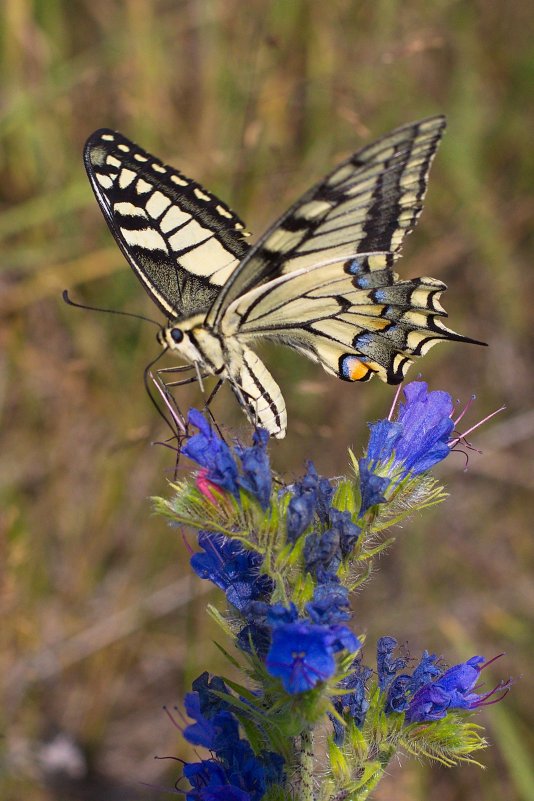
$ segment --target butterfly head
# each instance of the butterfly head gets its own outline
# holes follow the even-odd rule
[[[159,343],[164,349],[178,353],[189,362],[206,366],[210,371],[217,371],[223,364],[222,351],[219,339],[204,326],[205,315],[200,315],[178,320],[172,320],[159,330],[157,337]]]

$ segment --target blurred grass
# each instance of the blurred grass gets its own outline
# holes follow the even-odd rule
[[[532,760],[534,720],[531,685],[533,584],[532,504],[533,352],[531,319],[534,155],[532,150],[534,53],[530,9],[523,2],[349,2],[198,0],[5,0],[0,9],[0,296],[2,459],[0,466],[2,575],[0,668],[5,683],[0,796],[7,799],[130,799],[162,796],[140,783],[173,784],[168,764],[152,757],[186,752],[160,707],[179,703],[192,678],[206,668],[221,670],[196,580],[174,594],[175,582],[190,572],[181,538],[152,517],[148,497],[164,491],[173,466],[170,453],[149,443],[167,436],[143,394],[142,369],[158,350],[150,328],[131,320],[76,311],[61,304],[60,293],[65,286],[82,302],[157,316],[109,235],[84,176],[80,153],[85,137],[98,126],[113,126],[222,195],[257,233],[338,159],[393,126],[439,110],[447,114],[450,127],[432,172],[425,213],[399,267],[404,276],[430,274],[450,284],[446,302],[454,329],[489,342],[488,350],[442,346],[421,364],[424,378],[466,400],[473,391],[479,396],[473,418],[506,402],[509,411],[474,441],[488,452],[471,455],[467,476],[460,455],[445,476],[452,496],[444,508],[405,531],[358,602],[357,621],[373,637],[392,632],[416,653],[425,646],[455,660],[507,650],[493,674],[520,676],[504,705],[484,715],[494,747],[483,756],[488,768],[447,771],[411,763],[393,771],[376,796],[380,799],[533,799]],[[362,448],[367,423],[390,407],[391,389],[380,385],[346,386],[292,353],[281,350],[266,354],[289,400],[289,437],[271,449],[279,471],[295,476],[310,455],[329,476],[346,470],[346,445]],[[227,424],[244,425],[234,401],[222,393],[215,409]],[[63,745],[62,770],[54,771],[49,745],[68,736],[82,767]],[[199,397],[184,391],[184,406]]]

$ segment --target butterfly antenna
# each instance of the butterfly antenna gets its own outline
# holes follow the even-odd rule
[[[124,316],[148,322],[161,328],[161,324],[158,322],[142,315],[118,310],[96,307],[78,303],[74,301],[69,297],[68,290],[64,289],[62,293],[63,302],[72,307],[84,310],[93,311]]]

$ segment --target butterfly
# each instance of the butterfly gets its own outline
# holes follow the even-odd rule
[[[271,340],[295,349],[345,381],[367,381],[375,375],[389,384],[401,383],[414,358],[425,354],[437,341],[450,340],[478,343],[447,328],[441,319],[447,316],[438,299],[446,284],[429,276],[401,281],[393,268],[405,237],[413,228],[422,210],[430,165],[446,125],[444,116],[434,116],[400,127],[354,153],[296,201],[253,245],[249,244],[244,224],[228,206],[201,186],[112,130],[99,129],[87,139],[83,160],[96,198],[118,245],[151,298],[169,319],[157,335],[162,348],[175,352],[201,375],[212,374],[229,382],[249,420],[279,439],[285,435],[288,418],[281,390],[252,347],[258,339]]]

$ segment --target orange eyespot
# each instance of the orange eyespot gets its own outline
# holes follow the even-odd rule
[[[349,381],[355,381],[364,380],[369,377],[370,371],[369,365],[359,357],[352,355],[345,355],[340,361],[340,373],[342,378]]]

